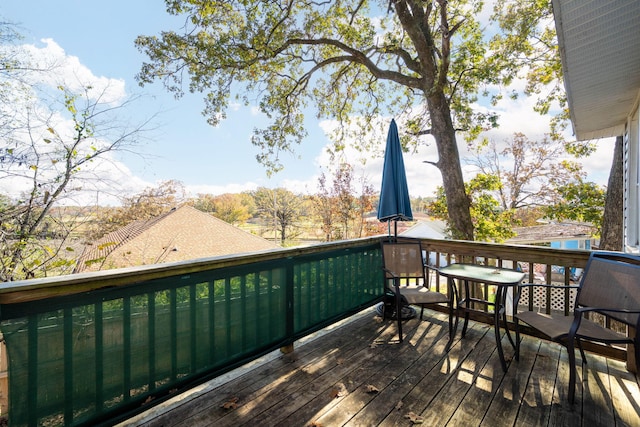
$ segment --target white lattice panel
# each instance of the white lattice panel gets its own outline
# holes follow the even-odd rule
[[[534,289],[533,302],[533,307],[541,310],[542,311],[547,309],[547,292],[550,292],[551,298],[551,310],[556,311],[564,311],[565,307],[564,303],[566,294],[566,290],[562,289],[535,287]],[[531,288],[524,288],[519,301],[519,306],[523,307],[527,307],[529,303],[529,295]],[[577,292],[574,288],[569,291],[569,312],[573,309]]]

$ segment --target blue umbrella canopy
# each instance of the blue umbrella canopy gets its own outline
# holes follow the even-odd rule
[[[409,221],[413,219],[401,146],[395,121],[392,118],[387,138],[380,196],[379,200],[377,217],[381,222],[394,221]]]

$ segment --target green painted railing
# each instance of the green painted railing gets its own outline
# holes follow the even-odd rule
[[[175,392],[205,381],[272,350],[292,344],[297,339],[377,302],[383,293],[380,250],[376,238],[313,247],[132,269],[5,284],[0,287],[0,326],[9,356],[9,422],[16,426],[112,424],[168,397]]]

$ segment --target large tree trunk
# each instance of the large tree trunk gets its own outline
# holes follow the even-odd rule
[[[608,182],[600,241],[600,249],[606,250],[623,251],[623,185],[623,136],[618,136],[615,141],[614,154]]]
[[[474,228],[470,213],[470,201],[466,194],[459,153],[456,140],[454,127],[451,118],[449,106],[444,95],[440,92],[428,97],[428,103],[432,125],[432,133],[435,139],[439,157],[436,165],[440,170],[443,180],[443,186],[446,197],[450,228],[454,239],[474,240]]]

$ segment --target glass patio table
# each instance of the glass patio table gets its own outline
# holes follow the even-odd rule
[[[507,370],[499,332],[501,314],[504,321],[506,333],[511,345],[515,348],[515,344],[510,334],[507,323],[507,314],[505,308],[507,289],[516,286],[525,278],[526,274],[512,269],[470,264],[456,263],[437,269],[441,275],[447,277],[452,289],[456,289],[454,280],[458,280],[464,283],[464,299],[460,295],[456,295],[458,313],[462,310],[465,316],[462,334],[463,338],[466,333],[470,311],[473,311],[471,304],[478,303],[494,307],[494,325],[497,349],[503,371]],[[470,293],[470,283],[482,283],[496,287],[495,302],[482,298],[472,297]],[[457,330],[457,321],[453,331]],[[462,287],[457,287],[459,294]]]

